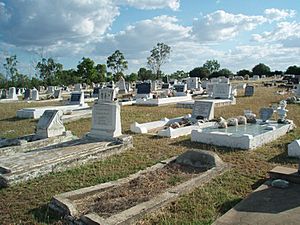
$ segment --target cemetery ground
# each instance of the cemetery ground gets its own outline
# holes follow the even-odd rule
[[[287,106],[289,119],[293,120],[297,127],[295,130],[275,141],[251,151],[247,151],[213,146],[190,142],[190,136],[171,139],[158,137],[150,135],[138,135],[130,133],[129,127],[132,122],[149,122],[166,117],[171,118],[191,113],[191,109],[176,108],[175,106],[149,107],[126,106],[121,108],[122,125],[123,133],[132,135],[134,147],[121,154],[110,157],[104,160],[88,164],[62,172],[52,173],[27,182],[0,189],[0,224],[64,224],[63,220],[56,215],[47,207],[53,195],[122,178],[153,165],[160,161],[179,154],[189,149],[194,148],[212,151],[217,153],[221,159],[231,165],[231,169],[207,184],[197,188],[192,193],[182,196],[176,201],[142,219],[138,224],[210,224],[218,217],[222,215],[264,182],[268,171],[278,165],[297,168],[298,159],[287,158],[287,145],[300,136],[300,104],[292,104]],[[258,115],[259,109],[286,99],[287,95],[276,95],[277,88],[256,87],[254,97],[242,97],[244,93],[239,93],[236,105],[215,108],[215,117],[221,116],[225,118],[242,115],[244,109],[250,109]],[[0,137],[16,137],[34,132],[36,121],[30,120],[19,120],[15,118],[16,110],[25,106],[23,103],[13,103],[9,104],[0,104]],[[66,124],[66,128],[78,136],[82,136],[91,129],[91,119],[83,119],[78,121]],[[34,106],[30,104],[25,107]]]

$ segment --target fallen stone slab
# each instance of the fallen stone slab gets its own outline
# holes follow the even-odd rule
[[[10,185],[28,180],[51,172],[62,171],[74,166],[77,166],[92,161],[103,159],[114,154],[120,153],[131,147],[132,147],[132,137],[130,136],[123,135],[112,141],[99,141],[95,139],[91,139],[85,138],[62,143],[57,145],[40,148],[25,152],[18,152],[11,154],[0,155],[0,187],[6,187]]]
[[[195,188],[208,182],[225,171],[229,167],[214,153],[201,150],[190,150],[178,157],[174,157],[158,163],[153,166],[121,179],[64,193],[54,196],[49,205],[49,207],[61,215],[70,223],[79,224],[101,224],[112,225],[131,224],[140,219],[147,213],[153,212],[168,203],[175,200],[181,195],[190,192]],[[140,190],[139,181],[143,184],[143,178],[147,180],[148,175],[157,171],[161,171],[174,163],[175,163],[187,168],[202,169],[199,174],[195,174],[186,180],[179,184],[160,190],[149,199],[144,200],[137,195],[139,201],[134,204],[130,201],[131,205],[120,211],[116,211],[117,206],[113,206],[114,202],[119,200],[112,201],[110,198],[108,204],[112,204],[112,211],[107,213],[105,203],[98,196],[109,195],[113,192],[118,193],[129,186],[130,193],[135,190]],[[104,212],[102,208],[98,209],[103,213],[100,215],[89,207],[98,207],[94,203],[95,198],[102,205],[104,204]],[[141,193],[151,193],[147,184],[146,189]],[[121,200],[124,204],[128,201],[122,198]],[[155,184],[151,187],[156,187],[155,182],[150,179]],[[133,196],[137,196],[134,192]],[[163,180],[162,182],[167,182]],[[104,214],[105,216],[100,216]]]

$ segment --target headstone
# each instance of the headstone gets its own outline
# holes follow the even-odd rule
[[[84,92],[82,91],[80,92],[72,92],[71,95],[70,99],[69,104],[76,105],[84,105]]]
[[[101,140],[112,140],[121,135],[121,128],[120,105],[114,101],[116,94],[114,89],[109,88],[99,89],[99,97],[98,101],[94,104],[92,112],[92,128],[88,136],[94,138]]]
[[[49,94],[53,94],[56,88],[55,86],[48,86],[47,93]]]
[[[74,91],[80,92],[82,89],[82,84],[81,83],[77,83],[76,85],[75,83]]]
[[[261,108],[259,112],[260,115],[260,119],[264,122],[265,122],[271,118],[273,114],[273,111],[275,111],[271,108]]]
[[[253,80],[259,80],[260,78],[260,76],[258,75],[254,75],[253,78]]]
[[[197,77],[191,77],[187,79],[187,88],[188,90],[197,89],[199,88],[199,83],[200,79]]]
[[[300,98],[300,85],[299,83],[296,87],[295,94],[296,96]]]
[[[1,99],[6,99],[7,97],[7,91],[4,89],[3,88],[1,95]]]
[[[136,85],[137,90],[137,94],[150,94],[151,92],[151,83],[141,83]]]
[[[44,92],[45,91],[45,87],[43,86],[39,86],[38,89],[39,92]]]
[[[119,81],[118,82],[117,87],[118,85],[119,90],[119,94],[127,94],[128,92],[127,87],[126,89],[125,79],[121,76]]]
[[[61,135],[65,132],[65,128],[62,122],[61,117],[63,115],[62,111],[56,110],[46,110],[43,114],[41,118],[39,119],[36,130],[36,135],[40,137],[41,138],[47,138],[56,136]]]
[[[16,88],[15,87],[11,87],[9,88],[8,99],[17,100],[18,100],[18,98],[16,94]]]
[[[100,87],[95,87],[93,90],[93,97],[98,97],[100,89],[102,88]]]
[[[187,95],[186,91],[187,93],[187,84],[176,84],[172,86],[174,87],[172,88],[174,88],[176,92],[176,96],[185,96]]]
[[[163,83],[162,85],[162,89],[170,89],[170,87],[171,87],[169,83]]]
[[[24,100],[29,100],[31,96],[31,90],[30,89],[26,89],[24,95]]]
[[[110,88],[114,89],[115,87],[114,81],[110,81],[106,86],[109,88]]]
[[[207,80],[202,80],[201,82],[201,86],[204,90],[205,88],[206,90],[207,84],[208,83],[210,82]]]
[[[195,101],[194,104],[192,113],[192,117],[198,119],[205,119],[212,120],[214,117],[214,103],[212,102],[199,101]]]
[[[155,80],[151,82],[152,84],[151,90],[153,91],[157,91],[157,85],[158,87],[157,82],[156,80]]]
[[[248,85],[245,87],[245,91],[244,96],[249,97],[254,95],[254,86],[250,85]]]
[[[206,84],[206,93],[207,93],[209,97],[213,97],[213,95],[214,85],[216,84],[208,82]]]
[[[231,84],[225,83],[217,83],[219,84],[214,84],[213,89],[213,93],[212,97],[214,98],[223,99],[229,99],[231,97],[232,89],[231,91],[232,87]]]
[[[38,101],[39,99],[39,93],[37,89],[33,89],[32,92],[32,100],[34,101]]]
[[[296,157],[300,158],[300,139],[294,141],[288,145],[288,156],[292,157]]]
[[[55,99],[60,99],[62,96],[62,90],[60,89],[56,89],[58,90],[55,90],[53,95]]]

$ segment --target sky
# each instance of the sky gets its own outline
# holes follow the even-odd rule
[[[252,69],[257,63],[264,63],[274,70],[284,70],[291,65],[300,65],[300,0],[49,0],[0,0],[0,69],[4,69],[2,65],[6,57],[16,54],[19,62],[19,71],[29,75],[34,75],[34,65],[43,57],[52,57],[58,62],[64,65],[64,69],[76,68],[82,57],[89,57],[97,63],[105,64],[108,56],[118,49],[123,53],[128,63],[128,69],[125,73],[137,72],[140,67],[147,67],[147,58],[150,54],[151,49],[159,42],[163,42],[171,47],[170,59],[161,67],[162,71],[169,74],[179,70],[189,71],[196,67],[202,66],[206,60],[215,59],[221,64],[221,68],[227,68],[234,72],[243,69]]]

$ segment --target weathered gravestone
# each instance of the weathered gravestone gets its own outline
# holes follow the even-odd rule
[[[274,110],[271,108],[261,108],[259,112],[260,116],[260,119],[264,122],[265,122],[271,118],[273,114]]]
[[[192,117],[198,119],[203,119],[212,120],[214,117],[214,103],[212,102],[199,101],[195,101],[194,104],[192,113]]]
[[[176,92],[176,96],[185,96],[187,95],[186,91],[187,93],[187,85],[185,84],[177,84],[173,85],[173,86]]]
[[[151,83],[141,83],[136,85],[137,90],[137,94],[150,94],[151,92]]]
[[[48,94],[53,94],[56,89],[56,87],[54,86],[48,86],[47,91]]]
[[[2,90],[1,97],[1,99],[6,99],[7,97],[7,90],[3,89],[5,90]]]
[[[63,113],[61,111],[57,110],[46,110],[43,114],[41,118],[39,120],[36,129],[36,135],[41,138],[47,138],[56,136],[61,135],[65,132],[65,128],[62,122],[61,117]]]
[[[122,77],[120,77],[120,81],[119,79],[117,86],[119,87],[119,93],[122,94],[127,94],[128,92],[127,87],[126,89],[125,79]]]
[[[245,87],[245,91],[244,96],[249,97],[254,95],[254,86],[248,85]]]
[[[24,100],[29,100],[31,96],[31,90],[30,89],[26,89],[24,93]]]
[[[82,89],[82,84],[81,83],[77,83],[76,85],[75,83],[74,91],[80,92]]]
[[[39,99],[39,93],[37,89],[33,89],[32,92],[32,100],[34,101],[38,101]]]
[[[232,90],[232,86],[230,84],[226,83],[218,83],[213,85],[213,92],[212,97],[218,99],[229,99],[231,96]]]
[[[121,130],[120,106],[117,101],[115,103],[116,94],[114,89],[106,88],[99,90],[99,99],[94,105],[92,112],[92,128],[90,132],[87,136],[101,140],[112,140],[122,135]]]
[[[53,95],[55,99],[60,99],[62,95],[62,90],[60,89],[56,89],[58,90],[55,90]]]

